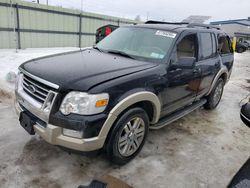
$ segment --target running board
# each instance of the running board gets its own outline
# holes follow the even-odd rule
[[[186,107],[176,112],[174,112],[174,113],[162,118],[159,122],[155,124],[150,126],[150,129],[159,129],[173,122],[195,110],[204,105],[207,101],[206,99],[202,99],[198,101],[189,106]]]

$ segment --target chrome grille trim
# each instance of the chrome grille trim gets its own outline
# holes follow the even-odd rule
[[[31,79],[30,75],[32,74],[27,75],[25,71],[24,72],[20,71],[15,91],[16,95],[16,102],[21,105],[27,110],[40,119],[46,123],[48,123],[51,110],[56,99],[58,93],[54,91],[54,89],[44,83],[42,83],[38,80],[36,80],[33,76]],[[33,86],[35,89],[34,93],[33,91],[28,87]]]
[[[28,83],[26,82],[28,82],[34,85],[42,90],[43,90],[48,93],[50,91],[46,89],[41,87],[42,86],[40,86],[36,84],[30,80],[28,80],[28,79],[24,77],[24,83],[25,81],[28,86]]]
[[[34,96],[42,101],[43,101],[44,104],[45,100],[45,99],[39,96],[34,93],[31,92],[25,85],[24,83],[23,86],[23,87],[25,90],[26,91],[31,95]]]
[[[48,95],[38,90],[36,90],[36,92],[44,96],[45,97]],[[27,81],[23,80],[23,83],[27,88],[29,84],[25,82]],[[48,92],[49,92],[49,91],[48,90]]]
[[[22,82],[23,90],[32,97],[39,102],[39,103],[44,104],[47,97],[50,91],[48,86],[35,80],[24,74],[22,74]],[[33,87],[34,91],[30,90],[31,87],[32,89]]]
[[[58,89],[59,87],[59,85],[52,83],[43,79],[38,77],[31,74],[19,67],[19,70],[24,74],[30,77],[35,80],[37,80],[37,81],[42,83],[46,85],[55,89]]]

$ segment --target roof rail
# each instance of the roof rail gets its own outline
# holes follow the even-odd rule
[[[188,22],[168,22],[158,21],[150,20],[144,23],[147,24],[171,24],[176,25],[189,24]]]
[[[207,24],[192,23],[186,22],[168,22],[158,21],[150,20],[144,23],[147,24],[165,24],[180,25],[188,25],[186,26],[190,28],[199,27],[209,29],[215,29],[220,30],[221,28],[211,25]]]
[[[221,28],[211,25],[207,24],[192,23],[189,23],[187,27],[192,28],[196,27],[200,27],[208,29],[215,29],[220,30]]]

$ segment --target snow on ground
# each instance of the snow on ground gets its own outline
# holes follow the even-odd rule
[[[7,80],[7,75],[9,72],[13,72],[17,73],[19,65],[28,60],[40,57],[59,53],[77,50],[80,48],[68,47],[70,48],[33,48],[21,50],[9,49],[0,49],[0,98],[5,97],[10,98],[13,93],[14,87],[14,83],[9,83]]]
[[[240,108],[239,103],[250,91],[248,80],[250,71],[250,52],[246,52],[242,54],[235,54],[235,61],[231,78],[224,91],[223,97],[221,102],[215,110],[209,111],[202,109],[197,110],[173,123],[157,131],[150,131],[144,147],[138,156],[129,163],[123,166],[112,165],[103,154],[95,155],[91,154],[84,156],[71,153],[71,155],[55,146],[49,144],[38,136],[29,136],[21,126],[15,114],[13,104],[0,103],[0,188],[25,188],[29,187],[36,188],[44,187],[49,188],[54,187],[59,188],[78,187],[78,185],[87,185],[93,179],[99,178],[108,174],[118,178],[137,188],[183,188],[226,188],[232,178],[250,156],[250,129],[246,127],[240,119]]]

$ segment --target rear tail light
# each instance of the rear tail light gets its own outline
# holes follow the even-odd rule
[[[105,30],[105,36],[108,36],[112,31],[113,30],[109,27],[106,27]]]

